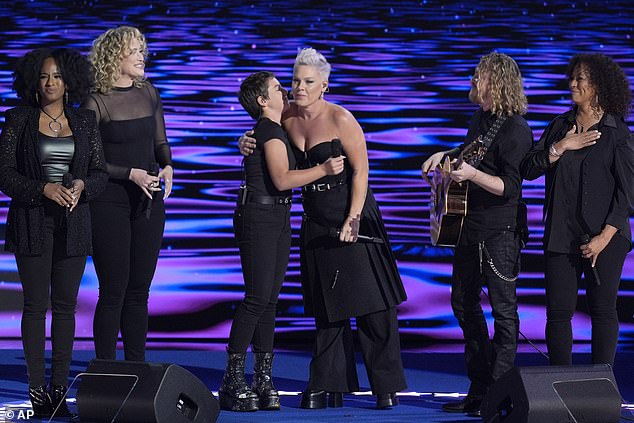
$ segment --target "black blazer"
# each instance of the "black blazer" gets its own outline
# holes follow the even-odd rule
[[[606,113],[597,126],[602,135],[596,144],[584,149],[586,155],[583,161],[581,175],[581,217],[593,236],[599,233],[606,224],[616,227],[622,235],[631,242],[632,238],[629,217],[633,210],[634,200],[634,139],[624,121]],[[552,195],[554,186],[557,182],[557,161],[551,167],[548,157],[550,146],[564,138],[566,134],[574,125],[576,113],[574,109],[555,118],[546,129],[540,139],[522,161],[520,169],[524,179],[533,180],[546,173],[546,196],[544,208],[544,217],[552,202],[557,200]]]
[[[7,216],[5,250],[25,255],[42,255],[44,228],[44,187],[46,183],[40,161],[38,143],[39,120],[40,112],[37,108],[22,106],[7,110],[5,122],[0,138],[0,190],[12,199]],[[68,256],[79,256],[92,254],[90,215],[87,202],[101,192],[105,187],[108,177],[102,146],[94,112],[89,110],[70,108],[65,108],[65,113],[74,137],[75,151],[69,170],[74,179],[82,179],[86,186],[75,209],[68,216],[66,250]]]

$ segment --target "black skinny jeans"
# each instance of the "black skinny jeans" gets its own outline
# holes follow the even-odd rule
[[[285,276],[288,263],[291,241],[290,216],[290,205],[266,205],[254,203],[249,203],[236,209],[234,216],[234,230],[239,249],[245,288],[245,295],[235,314],[230,333],[228,351],[232,353],[244,353],[251,342],[253,352],[272,352],[273,348],[276,309],[279,293]]]
[[[123,342],[125,360],[144,361],[148,324],[148,305],[149,289],[155,272],[163,235],[165,220],[165,211],[162,193],[155,194],[149,219],[145,212],[148,201],[136,185],[128,181],[120,183],[111,181],[101,195],[90,203],[93,233],[93,259],[99,282],[99,297],[94,318],[93,327],[96,357],[100,359],[115,359],[118,334],[120,329]]]
[[[51,339],[52,345],[51,384],[67,386],[75,331],[75,314],[78,292],[86,261],[86,256],[70,257],[66,255],[65,210],[61,207],[46,200],[43,253],[38,256],[15,255],[24,296],[24,304],[21,325],[22,340],[24,349],[30,386],[46,385],[45,372],[45,320],[50,295],[52,310]]]
[[[545,255],[546,267],[546,290],[547,312],[546,338],[551,365],[572,365],[572,353],[573,337],[571,321],[576,308],[578,292],[581,282],[582,274],[586,275],[586,293],[592,326],[592,363],[597,364],[609,364],[613,365],[618,341],[619,325],[616,305],[619,286],[625,258],[630,249],[630,244],[626,238],[616,234],[597,258],[596,266],[601,284],[597,285],[591,268],[590,261],[582,258],[580,254],[560,254],[547,251]]]
[[[453,311],[463,331],[465,342],[465,357],[468,374],[471,384],[468,394],[482,398],[489,386],[514,365],[517,347],[517,339],[519,331],[519,318],[517,310],[516,283],[501,279],[486,261],[486,256],[483,251],[483,261],[480,261],[479,245],[458,246],[454,254],[451,303]],[[502,231],[483,243],[498,271],[505,277],[512,277],[518,275],[520,267],[520,240],[516,233],[509,231]],[[481,290],[483,285],[488,286],[488,295],[494,321],[494,337],[490,340],[486,321],[481,305]]]

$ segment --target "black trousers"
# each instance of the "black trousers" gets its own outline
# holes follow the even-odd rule
[[[279,293],[285,276],[289,258],[291,240],[290,217],[290,205],[267,205],[255,203],[249,203],[236,209],[234,216],[234,230],[239,249],[245,288],[245,295],[235,314],[230,333],[228,348],[229,352],[238,353],[245,353],[250,343],[254,352],[272,352],[273,348],[276,309]]]
[[[24,304],[21,325],[22,340],[27,366],[29,386],[45,386],[45,319],[50,295],[52,313],[51,337],[52,345],[51,385],[67,385],[75,331],[75,314],[78,292],[86,261],[86,256],[70,257],[66,255],[66,243],[64,209],[52,203],[46,207],[43,253],[38,256],[15,255],[24,296]]]
[[[93,259],[99,282],[99,297],[94,318],[93,327],[96,357],[100,359],[116,359],[116,346],[119,330],[123,341],[125,360],[144,361],[148,324],[148,304],[149,290],[155,271],[162,241],[165,221],[165,210],[162,194],[155,194],[149,218],[145,214],[148,201],[137,186],[130,182],[120,183],[109,182],[104,192],[90,204],[93,233]]]
[[[597,364],[614,364],[619,332],[619,325],[616,306],[618,291],[625,258],[630,249],[630,244],[627,239],[616,234],[597,258],[596,266],[601,284],[597,286],[591,267],[590,261],[582,258],[580,254],[560,254],[547,251],[545,255],[546,268],[545,272],[547,311],[546,338],[551,365],[572,365],[572,352],[573,338],[571,321],[576,308],[578,292],[583,274],[585,274],[587,303],[589,308],[592,326],[592,363]]]
[[[465,359],[469,378],[471,382],[468,394],[479,397],[483,396],[490,385],[514,365],[517,347],[517,339],[519,331],[519,317],[517,311],[516,282],[505,280],[500,275],[509,278],[518,275],[520,267],[520,241],[516,233],[509,231],[501,231],[480,244],[465,246],[458,246],[455,251],[453,266],[451,302],[453,311],[463,332],[465,340]],[[484,284],[488,287],[488,295],[494,321],[494,337],[490,339],[487,325],[481,305],[481,291]],[[482,251],[485,260],[480,260],[480,248],[485,248],[499,274],[486,262],[486,254]]]
[[[356,317],[357,329],[360,345],[371,389],[375,394],[397,392],[407,388],[401,359],[397,315],[395,307],[386,310]],[[316,319],[316,335],[310,367],[308,390],[325,390],[331,392],[351,392],[359,390],[359,385],[354,355],[353,335],[349,320],[329,322]]]

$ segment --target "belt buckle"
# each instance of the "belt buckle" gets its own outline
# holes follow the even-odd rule
[[[315,185],[316,189],[316,191],[321,192],[331,189],[329,183],[321,183]]]

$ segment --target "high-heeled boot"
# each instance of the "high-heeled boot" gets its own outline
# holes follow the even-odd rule
[[[61,385],[51,385],[50,390],[50,396],[52,411],[55,417],[74,417],[74,414],[69,411],[66,400],[66,395],[68,390],[67,386]]]
[[[50,417],[52,413],[51,399],[47,390],[46,384],[41,386],[29,386],[29,397],[32,407],[33,412],[35,417]]]
[[[255,353],[254,375],[252,380],[251,387],[258,397],[259,401],[259,409],[264,410],[280,410],[280,399],[278,391],[274,387],[272,379],[272,363],[274,354],[271,351],[266,353]]]
[[[238,411],[254,411],[258,410],[258,397],[246,383],[244,372],[246,353],[231,353],[227,351],[227,365],[220,388],[218,392],[220,406],[223,410]]]

